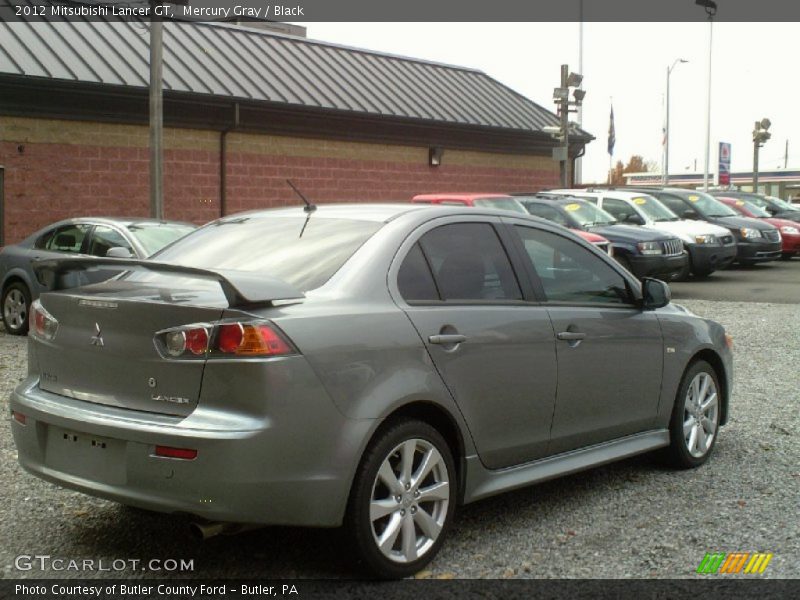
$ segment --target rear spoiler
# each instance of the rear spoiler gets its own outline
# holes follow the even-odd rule
[[[36,260],[32,262],[32,267],[40,283],[50,292],[75,286],[66,285],[62,276],[70,272],[95,271],[111,268],[118,268],[122,271],[132,271],[136,270],[163,273],[170,273],[203,279],[210,279],[218,282],[231,308],[276,301],[303,298],[304,294],[282,280],[257,273],[241,271],[205,269],[174,264],[123,258],[110,258],[76,257],[77,258]]]

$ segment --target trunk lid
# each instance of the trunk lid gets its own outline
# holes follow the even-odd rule
[[[195,409],[199,398],[205,360],[170,360],[161,356],[154,343],[154,334],[161,330],[193,323],[218,321],[228,304],[215,285],[180,291],[171,286],[169,294],[156,287],[115,282],[84,287],[74,293],[46,293],[40,297],[41,304],[58,322],[58,329],[54,339],[47,341],[32,337],[40,371],[40,386],[43,390],[89,402],[157,413],[185,416]]]

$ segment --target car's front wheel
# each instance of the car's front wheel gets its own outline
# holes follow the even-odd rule
[[[25,284],[20,282],[15,282],[6,287],[2,295],[2,316],[6,331],[13,335],[25,335],[28,331],[28,316],[31,303],[31,299],[30,292]]]
[[[371,442],[358,469],[352,491],[348,510],[347,525],[359,556],[371,574],[383,578],[401,578],[415,574],[434,557],[442,543],[450,524],[455,507],[456,481],[452,454],[444,438],[429,424],[414,420],[403,420],[391,425]]]
[[[716,373],[712,366],[705,361],[699,360],[690,365],[683,377],[678,392],[670,426],[670,437],[671,441],[667,454],[670,463],[679,468],[692,468],[700,466],[708,460],[716,443],[721,413],[721,390]]]

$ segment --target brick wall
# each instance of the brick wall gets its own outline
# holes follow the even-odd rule
[[[428,167],[428,148],[422,147],[371,144],[236,133],[227,137],[227,212],[298,203],[284,181],[291,178],[306,195],[318,202],[345,201],[408,201],[413,194],[440,191],[524,191],[558,184],[558,164],[544,157],[445,150],[441,167]],[[45,225],[62,218],[83,215],[110,216],[145,216],[149,213],[148,128],[141,126],[9,117],[0,117],[0,165],[5,169],[5,243],[13,243]],[[202,223],[219,216],[219,132],[167,128],[165,132],[165,217]]]

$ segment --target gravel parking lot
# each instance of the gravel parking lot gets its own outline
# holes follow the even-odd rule
[[[423,577],[491,578],[572,577],[600,578],[641,577],[673,578],[692,577],[705,552],[763,551],[775,554],[763,577],[800,578],[800,525],[797,520],[800,485],[800,412],[798,408],[800,366],[800,304],[770,304],[680,299],[689,309],[722,322],[735,339],[735,383],[731,422],[722,431],[713,459],[699,470],[679,472],[663,468],[650,457],[640,457],[465,506],[457,516],[451,536]],[[5,578],[93,576],[89,573],[14,569],[15,557],[22,554],[42,554],[71,559],[187,559],[194,559],[194,572],[172,574],[181,577],[333,578],[353,575],[344,556],[341,535],[334,531],[269,528],[197,543],[187,536],[187,519],[143,512],[55,487],[23,472],[18,465],[7,418],[0,425],[0,575]],[[25,341],[0,331],[0,403],[7,416],[7,396],[25,370]],[[151,577],[171,574],[127,570],[117,573],[98,572],[95,576]]]

